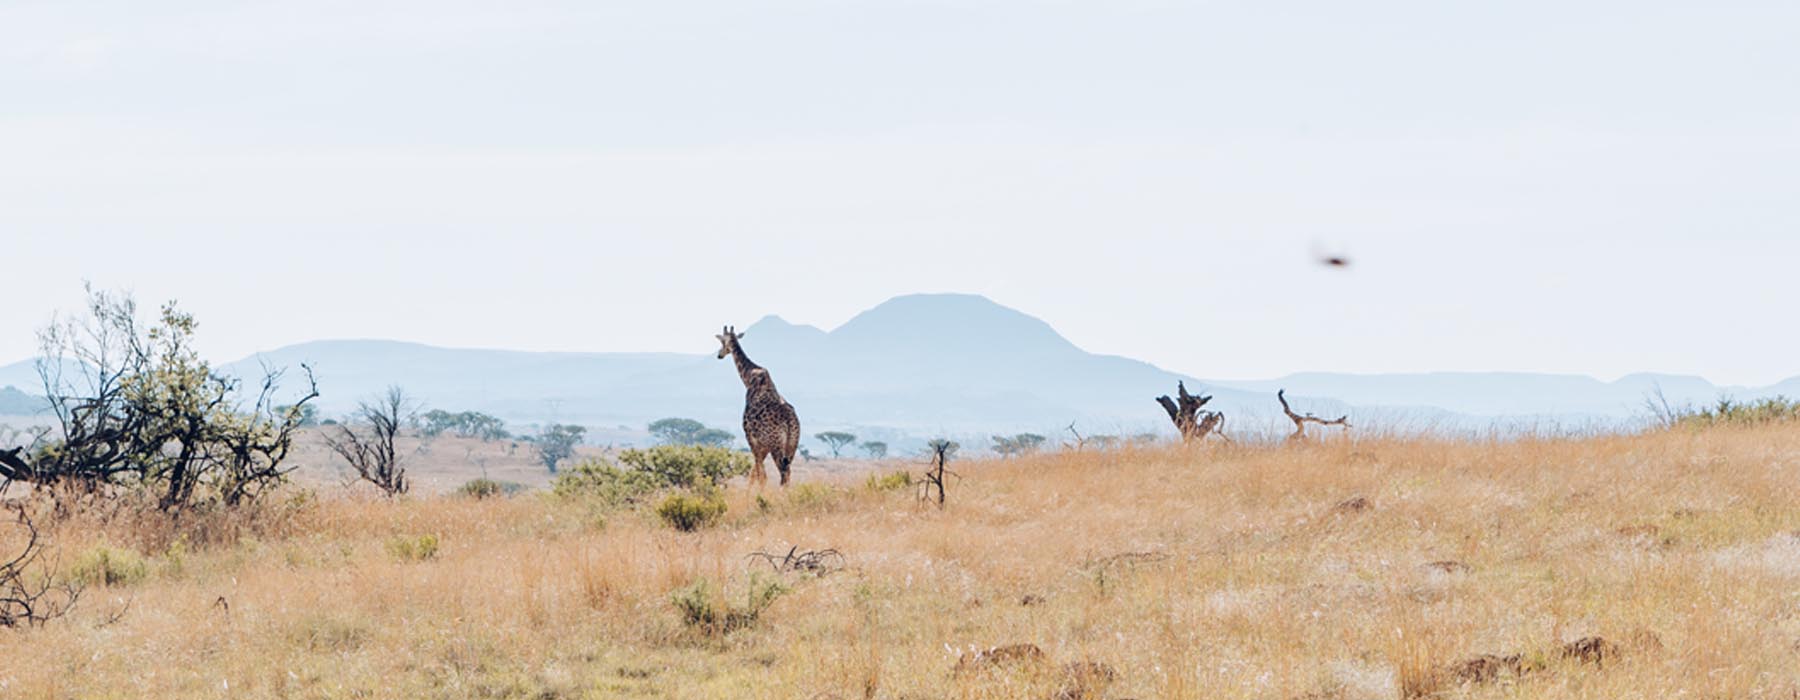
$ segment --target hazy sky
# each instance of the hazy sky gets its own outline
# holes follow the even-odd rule
[[[716,327],[774,314],[828,328],[893,295],[924,291],[977,292],[1045,319],[1087,350],[1134,356],[1201,377],[1252,378],[1297,371],[1528,370],[1616,375],[1643,370],[1702,374],[1719,382],[1766,384],[1800,373],[1800,284],[1800,2],[1169,2],[684,2],[247,2],[5,0],[0,17],[0,363],[27,357],[51,312],[78,306],[82,280],[133,291],[146,304],[174,297],[200,318],[203,348],[220,361],[310,338],[369,337],[516,349],[713,351]],[[1315,247],[1353,256],[1349,271],[1311,263]]]

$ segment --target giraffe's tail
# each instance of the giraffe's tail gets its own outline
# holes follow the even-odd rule
[[[778,451],[774,456],[780,476],[780,486],[786,486],[790,477],[790,471],[794,456],[792,452],[782,451]]]

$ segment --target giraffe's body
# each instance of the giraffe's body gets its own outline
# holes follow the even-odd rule
[[[718,356],[722,360],[728,352],[734,359],[739,375],[746,388],[745,410],[743,416],[744,432],[754,460],[750,478],[755,483],[766,483],[765,458],[773,456],[780,474],[780,485],[785,486],[790,478],[791,467],[801,436],[800,425],[794,408],[780,396],[768,371],[747,358],[738,341],[741,336],[728,327],[719,338],[722,346]]]

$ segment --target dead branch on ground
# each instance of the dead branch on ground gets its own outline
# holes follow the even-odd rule
[[[760,558],[770,565],[777,573],[788,572],[808,572],[821,576],[845,569],[846,559],[838,550],[830,549],[800,551],[796,544],[784,556],[760,551],[753,552],[745,558]]]

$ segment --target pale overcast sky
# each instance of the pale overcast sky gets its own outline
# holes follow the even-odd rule
[[[1800,246],[1800,2],[1607,1],[979,2],[493,2],[6,1],[0,14],[0,363],[26,358],[50,313],[79,305],[82,280],[133,291],[146,304],[174,297],[201,319],[203,348],[220,361],[303,340],[358,336],[517,349],[712,351],[716,327],[772,314],[828,328],[893,295],[925,291],[976,292],[1045,319],[1087,350],[1133,356],[1206,378],[1259,378],[1297,371],[1531,370],[1616,376],[1635,371],[1697,373],[1719,382],[1765,384],[1800,373],[1800,326],[1794,314]],[[1349,271],[1313,264],[1315,247],[1352,256]]]

